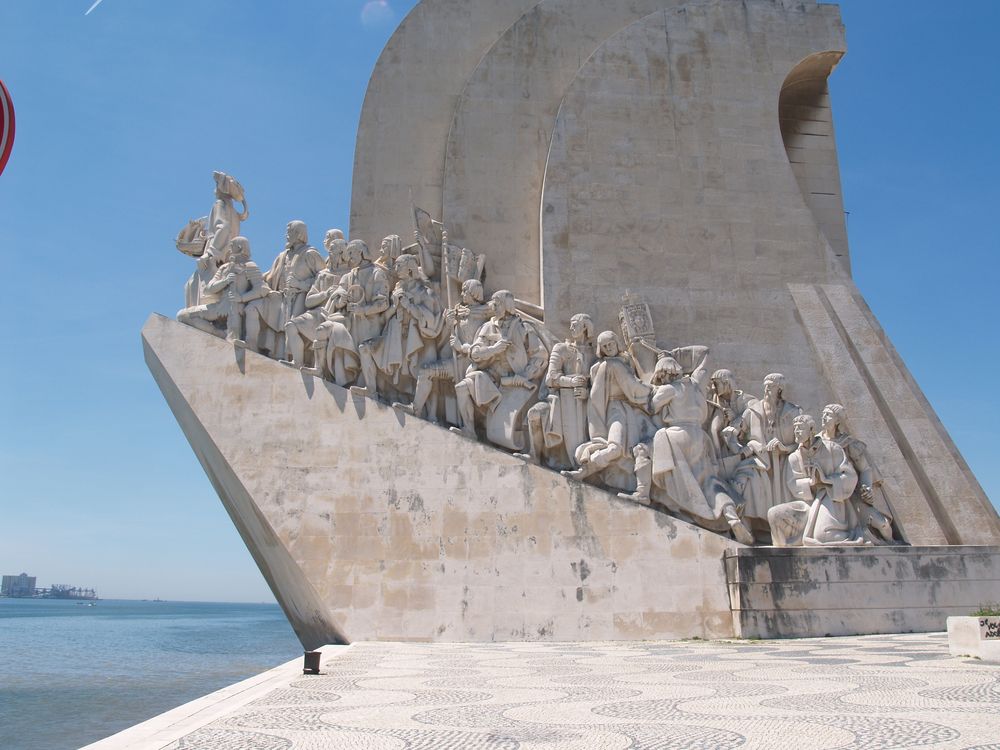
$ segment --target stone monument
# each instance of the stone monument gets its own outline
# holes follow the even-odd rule
[[[327,232],[324,259],[299,220],[288,223],[286,246],[266,274],[250,259],[244,187],[219,172],[211,217],[190,222],[177,237],[177,248],[198,259],[177,324],[154,315],[143,331],[147,362],[209,477],[306,648],[356,639],[556,640],[813,635],[944,629],[944,618],[1000,594],[1000,519],[852,283],[827,79],[845,51],[838,7],[805,0],[422,0],[393,35],[372,76],[358,134],[350,233]]]

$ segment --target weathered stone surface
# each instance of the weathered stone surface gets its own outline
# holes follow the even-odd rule
[[[741,545],[484,445],[291,369],[265,357],[237,349],[218,338],[155,315],[142,330],[147,363],[250,550],[307,648],[323,643],[362,640],[601,640],[733,636],[722,556]]]
[[[393,35],[378,60],[364,102],[357,139],[351,210],[351,236],[374,245],[388,233],[413,231],[412,200],[440,217],[446,145],[458,98],[480,60],[501,35],[539,0],[423,0],[413,9]]]
[[[766,548],[744,549],[727,553],[725,562],[736,634],[748,638],[793,638],[832,635],[943,631],[947,617],[972,613],[985,602],[1000,600],[1000,547],[936,547],[814,548]]]

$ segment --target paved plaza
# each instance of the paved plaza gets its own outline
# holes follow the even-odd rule
[[[372,750],[507,750],[536,748],[634,750],[757,748],[839,748],[861,750],[910,747],[1000,750],[1000,665],[949,656],[945,634],[814,639],[794,641],[458,644],[360,643],[323,658],[322,675],[307,677],[285,671],[286,679],[266,693],[168,744],[169,750],[311,750],[341,748]]]

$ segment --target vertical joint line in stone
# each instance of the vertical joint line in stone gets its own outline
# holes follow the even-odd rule
[[[941,499],[917,457],[904,431],[895,416],[891,408],[841,320],[837,314],[824,289],[819,285],[813,285],[816,293],[858,371],[863,379],[913,475],[925,496],[932,512],[950,545],[962,545],[961,536],[944,509]]]

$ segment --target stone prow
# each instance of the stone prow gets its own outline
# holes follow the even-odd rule
[[[722,557],[742,545],[649,508],[619,499],[604,490],[568,480],[552,471],[368,399],[352,397],[348,391],[155,314],[142,329],[147,364],[227,510],[306,649],[322,643],[373,639],[471,641],[732,637],[734,633]]]

